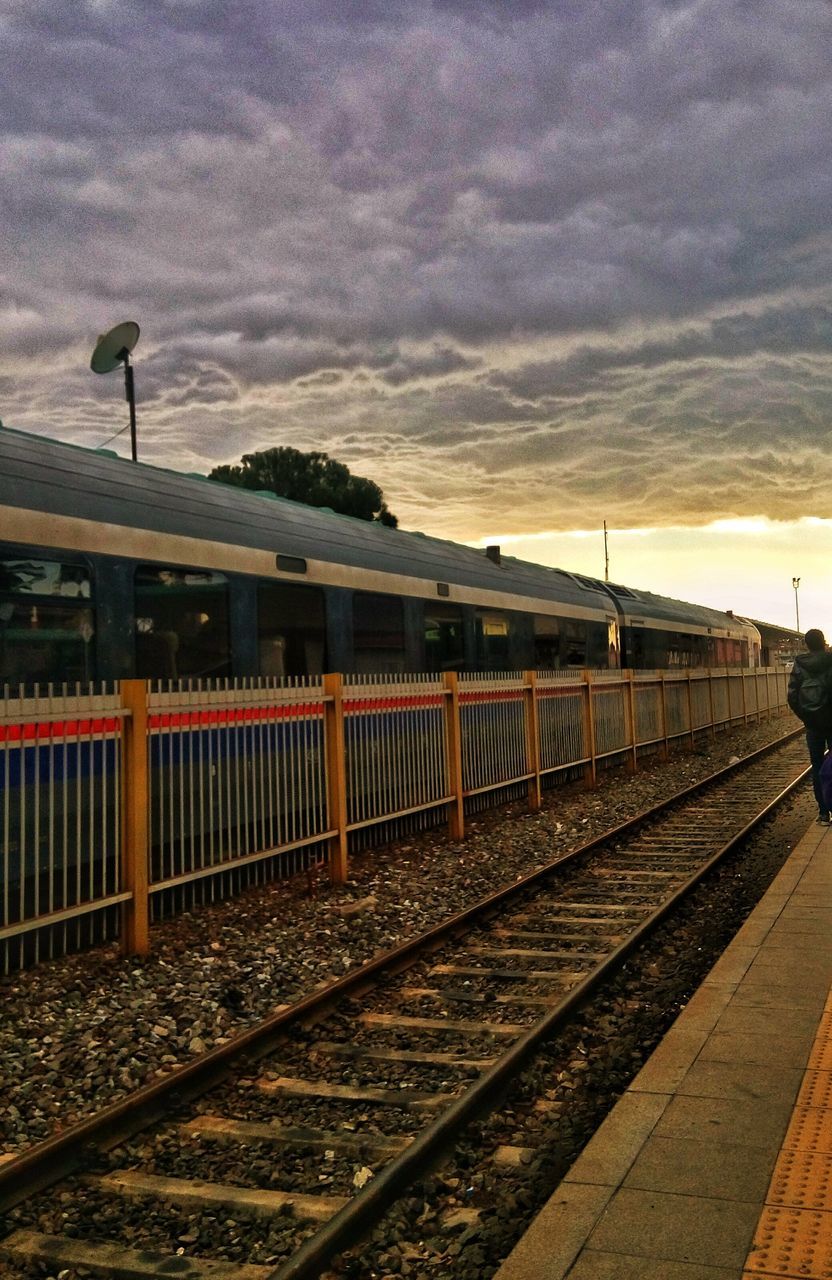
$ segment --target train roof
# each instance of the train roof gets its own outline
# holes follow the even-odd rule
[[[108,451],[90,449],[2,427],[0,431],[0,505],[87,518],[107,524],[173,534],[395,574],[513,594],[552,599],[609,614],[615,611],[611,595],[625,615],[636,623],[642,615],[673,625],[695,624],[726,634],[744,634],[749,624],[726,613],[574,573],[505,556],[496,564],[480,550],[423,534],[396,529],[284,499],[144,463],[136,463]]]
[[[361,568],[490,590],[571,602],[584,608],[615,612],[601,586],[557,569],[505,557],[496,565],[481,550],[418,533],[400,530],[300,503],[143,463],[136,463],[109,452],[89,449],[3,428],[0,432],[0,505],[40,510],[52,514],[84,517],[114,525],[180,535]]]
[[[652,620],[665,621],[669,628],[693,623],[710,629],[714,634],[753,635],[755,629],[746,619],[742,619],[726,611],[662,596],[640,589],[622,587],[616,584],[609,584],[627,619],[636,624],[645,614]]]
[[[785,627],[779,624],[774,624],[755,619],[748,619],[760,632],[764,638],[791,641],[802,648],[804,643],[804,637],[803,633],[791,628]]]

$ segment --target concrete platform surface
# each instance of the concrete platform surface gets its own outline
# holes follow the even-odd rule
[[[832,1277],[832,829],[815,825],[806,833],[759,904],[497,1274],[495,1280],[762,1280],[766,1276],[811,1280]]]

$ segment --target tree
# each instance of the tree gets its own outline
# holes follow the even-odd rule
[[[328,507],[337,512],[392,527],[397,527],[397,518],[387,508],[381,488],[371,480],[351,474],[348,467],[322,452],[304,453],[291,447],[281,446],[242,456],[241,463],[215,467],[207,478],[246,489],[271,492],[278,496],[318,507]]]

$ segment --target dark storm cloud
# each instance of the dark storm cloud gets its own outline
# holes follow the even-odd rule
[[[529,401],[558,399],[581,396],[591,388],[603,386],[618,374],[664,368],[669,372],[676,366],[694,367],[701,361],[735,362],[762,354],[825,357],[832,349],[832,308],[808,304],[802,308],[785,305],[777,309],[770,308],[757,315],[742,312],[678,330],[661,338],[623,345],[608,344],[583,345],[561,358],[530,363],[516,370],[489,375],[489,382]]]
[[[132,314],[143,326],[136,370],[145,447],[158,461],[194,470],[273,442],[324,448],[380,481],[403,519],[476,538],[484,524],[567,527],[601,499],[609,520],[642,524],[711,514],[819,514],[832,484],[825,440],[832,398],[830,311],[832,307],[830,7],[816,0],[580,4],[569,0],[289,0],[270,6],[214,0],[86,0],[70,5],[10,0],[0,24],[3,165],[0,178],[7,267],[0,299],[0,340],[6,361],[0,415],[11,424],[95,443],[119,429],[118,380],[91,377],[88,354],[100,330]]]

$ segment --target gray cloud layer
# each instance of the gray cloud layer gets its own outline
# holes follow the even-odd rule
[[[123,422],[119,385],[87,371],[95,334],[127,316],[143,325],[137,364],[143,457],[192,471],[274,442],[325,449],[378,480],[405,524],[455,536],[601,524],[657,524],[741,514],[831,515],[832,300],[830,6],[817,0],[708,0],[635,5],[505,0],[290,0],[272,5],[191,0],[92,0],[67,6],[12,0],[0,22],[3,167],[0,176],[6,248],[0,316],[0,413],[8,424],[97,445]]]

